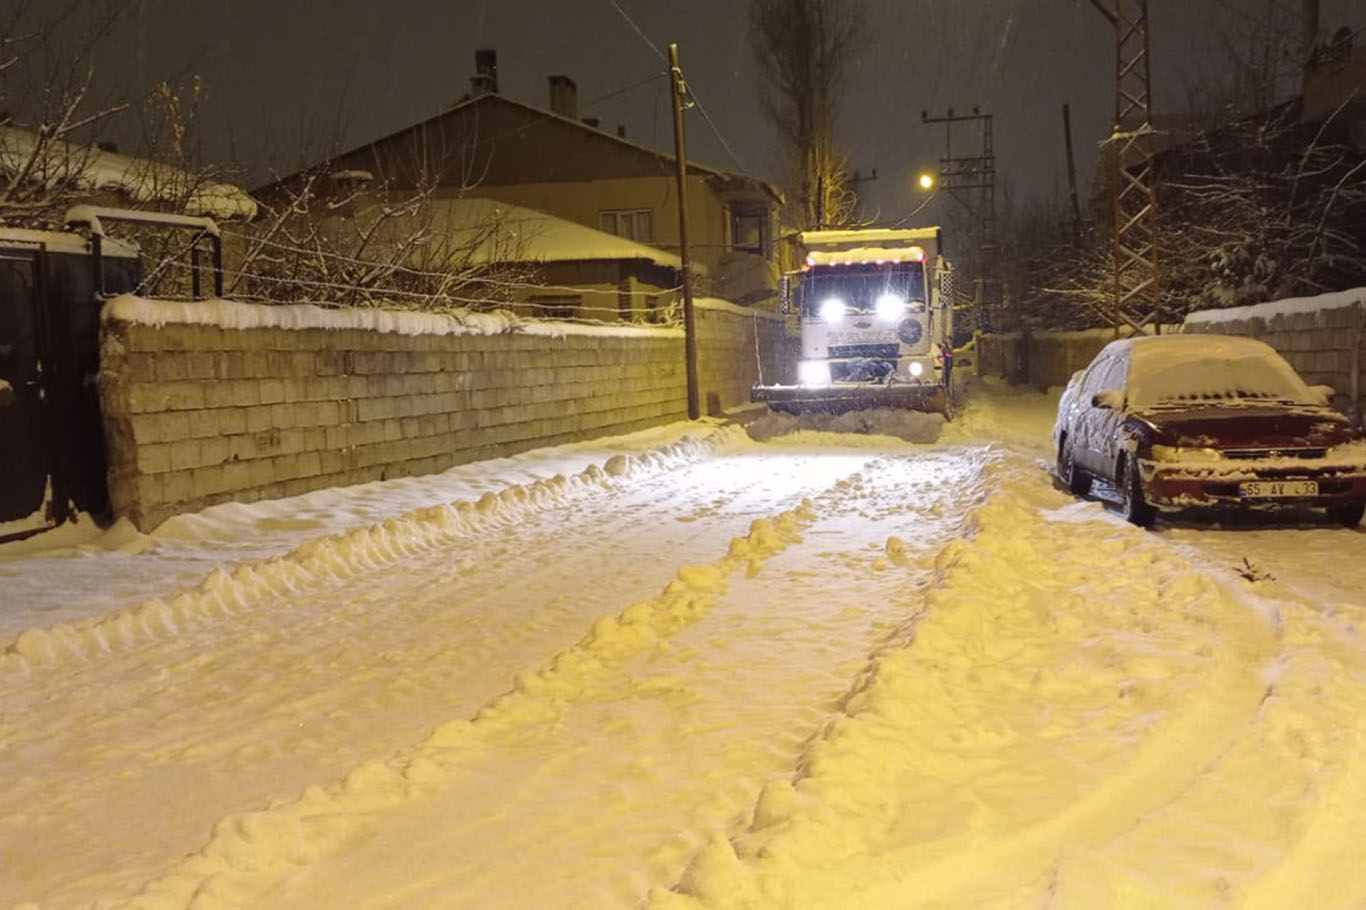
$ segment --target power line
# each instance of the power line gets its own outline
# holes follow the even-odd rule
[[[607,0],[611,5],[654,53],[662,59],[667,61],[667,56],[654,44],[616,1],[617,0]]]

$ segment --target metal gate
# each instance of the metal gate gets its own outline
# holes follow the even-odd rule
[[[40,251],[5,249],[0,250],[0,539],[53,526],[62,516],[53,515],[52,469],[54,454],[43,384],[41,355],[46,335],[41,287]]]

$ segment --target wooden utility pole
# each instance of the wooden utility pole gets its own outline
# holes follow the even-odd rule
[[[687,88],[680,69],[677,44],[671,42],[668,48],[669,56],[676,156],[680,252],[684,304],[683,311],[685,338],[686,383],[688,416],[691,421],[700,418],[700,409],[697,367],[697,351],[690,254],[689,246],[686,183],[686,161],[683,120],[683,103]]]
[[[1062,109],[1066,155],[1066,162],[1074,240],[1079,242],[1081,238],[1081,220],[1078,195],[1069,105],[1064,102]]]

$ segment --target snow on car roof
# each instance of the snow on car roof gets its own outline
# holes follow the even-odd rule
[[[1317,403],[1308,387],[1281,355],[1265,342],[1247,337],[1200,334],[1159,336],[1123,339],[1107,346],[1106,351],[1130,350],[1130,363],[1125,393],[1131,407],[1140,408],[1172,403],[1274,399],[1306,404]]]

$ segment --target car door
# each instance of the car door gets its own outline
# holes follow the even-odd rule
[[[45,412],[41,363],[42,315],[38,293],[39,259],[37,251],[0,249],[0,539],[50,527],[52,444]]]
[[[1123,404],[1112,408],[1093,408],[1094,414],[1093,430],[1094,436],[1093,450],[1095,459],[1094,473],[1098,476],[1112,480],[1115,476],[1115,467],[1122,447],[1121,430],[1126,414]],[[1123,392],[1127,377],[1129,359],[1126,353],[1117,353],[1112,359],[1105,372],[1099,379],[1099,386],[1096,391],[1114,391]]]
[[[1094,472],[1096,461],[1095,446],[1096,410],[1092,404],[1092,397],[1100,387],[1100,382],[1110,367],[1112,360],[1111,355],[1101,354],[1088,368],[1080,383],[1073,406],[1072,433],[1071,437],[1074,462],[1090,472]]]

